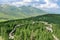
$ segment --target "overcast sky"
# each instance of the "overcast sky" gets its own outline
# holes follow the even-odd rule
[[[60,13],[59,10],[60,12],[60,0],[0,0],[0,4],[11,4],[17,6],[25,5],[26,6],[30,6],[42,9],[50,11],[53,10],[51,11]]]

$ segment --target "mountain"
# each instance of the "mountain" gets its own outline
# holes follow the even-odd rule
[[[26,18],[39,15],[46,14],[47,14],[47,13],[39,9],[29,6],[24,6],[18,7],[10,5],[4,4],[3,6],[1,3],[0,8],[0,19],[2,20],[6,20],[15,19],[19,19]]]
[[[0,22],[0,29],[1,27],[0,31],[1,29],[0,34],[0,39],[6,40],[11,40],[11,38],[9,39],[9,37],[13,36],[14,37],[13,40],[60,40],[60,15],[58,14],[45,14],[47,15],[42,15],[34,17],[27,18],[23,19],[11,20],[3,22]],[[8,35],[11,33],[11,36]],[[14,30],[13,32],[11,31]],[[2,37],[3,37],[3,38],[2,39]]]

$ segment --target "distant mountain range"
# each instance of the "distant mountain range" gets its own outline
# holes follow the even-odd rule
[[[47,14],[46,12],[36,8],[29,6],[24,6],[18,7],[5,4],[4,5],[0,5],[0,18],[1,20],[5,20],[16,19],[28,18],[29,17],[36,16],[40,15]]]

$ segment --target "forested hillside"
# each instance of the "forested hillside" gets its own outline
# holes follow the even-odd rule
[[[60,15],[58,14],[45,14],[47,15],[38,16],[29,18],[23,19],[12,20],[4,22],[0,22],[0,40],[60,40]]]

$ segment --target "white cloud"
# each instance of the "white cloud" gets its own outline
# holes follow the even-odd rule
[[[49,0],[43,0],[47,3],[45,4],[49,4],[50,3]]]
[[[45,0],[46,4],[41,4],[40,7],[43,8],[59,8],[58,4],[56,3],[54,3],[49,0]],[[56,1],[57,1],[58,0],[56,0]]]
[[[37,1],[38,2],[40,0],[31,0],[33,1]]]
[[[12,5],[23,4],[25,3],[22,2],[13,2]]]
[[[55,3],[51,3],[49,4],[41,4],[40,7],[43,8],[59,8],[59,6]]]
[[[24,4],[23,2],[12,2],[14,3],[10,4],[18,7]]]
[[[48,8],[59,8],[58,4],[53,2],[52,0],[43,0],[47,3],[43,4],[41,4],[37,6],[34,4],[33,3],[33,7],[45,9]],[[57,1],[58,0],[56,0],[56,1]]]
[[[14,5],[18,7],[24,5],[26,5],[30,2],[32,2],[32,0],[22,0],[24,1],[14,2],[10,4],[13,5]]]
[[[45,9],[43,8],[59,8],[58,4],[53,2],[54,1],[59,1],[57,0],[44,0],[45,4],[41,4],[37,5],[35,3],[31,5],[34,7],[41,8]],[[38,1],[39,3],[39,0],[22,0],[24,1],[19,2],[21,1],[17,2],[13,2],[12,5],[20,6],[23,5],[27,5],[32,2],[34,1]]]
[[[23,0],[23,2],[31,2],[33,0]]]

